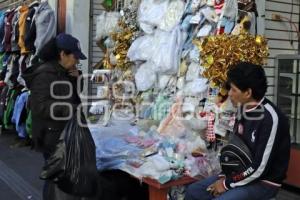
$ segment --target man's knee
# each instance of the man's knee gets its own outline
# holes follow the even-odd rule
[[[189,185],[186,189],[185,196],[185,200],[198,200],[195,198],[195,194],[197,190],[195,192],[196,187],[195,189],[194,184]]]
[[[196,183],[189,185],[186,189],[185,200],[200,200],[200,196],[201,197],[205,196],[204,192],[206,192],[206,190],[203,185],[199,184],[199,182],[196,182]]]
[[[192,184],[187,187],[186,192],[185,200],[202,200],[211,199],[211,196],[209,192],[207,192],[207,187],[213,183],[218,179],[217,176],[211,176],[213,177],[209,177],[200,181],[196,182]]]

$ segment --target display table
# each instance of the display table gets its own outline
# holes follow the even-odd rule
[[[156,180],[150,178],[142,177],[131,167],[123,168],[118,169],[127,173],[133,177],[140,180],[144,183],[148,185],[149,191],[149,200],[167,200],[167,197],[169,189],[174,186],[181,186],[185,185],[190,184],[200,179],[201,179],[201,177],[193,178],[188,176],[184,176],[178,179],[174,180],[172,180],[164,184],[161,184]],[[107,127],[103,127],[91,126],[89,127],[96,144],[97,144],[97,140],[103,140],[105,137],[115,135],[113,136],[117,136],[123,133],[123,134],[135,128],[132,126],[127,122],[125,121],[113,121],[111,126]]]
[[[180,178],[179,179],[170,181],[164,184],[161,184],[157,181],[153,179],[149,178],[144,178],[141,180],[149,186],[149,200],[167,200],[167,195],[170,188],[174,186],[181,186],[185,185],[190,184],[198,180],[198,179],[186,176]]]

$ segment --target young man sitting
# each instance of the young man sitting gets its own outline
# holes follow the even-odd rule
[[[276,196],[278,192],[282,182],[285,178],[288,167],[290,151],[290,140],[288,120],[280,110],[271,102],[265,96],[267,85],[267,80],[263,67],[249,63],[239,63],[228,72],[228,83],[230,84],[229,97],[234,105],[241,109],[236,120],[233,133],[240,137],[247,146],[252,154],[253,158],[253,162],[243,170],[233,175],[226,175],[212,176],[190,185],[187,189],[185,200],[268,200]]]

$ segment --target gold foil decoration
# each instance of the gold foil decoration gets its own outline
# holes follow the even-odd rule
[[[210,80],[211,87],[216,87],[220,88],[220,92],[224,95],[226,94],[225,85],[227,78],[227,73],[229,69],[240,62],[250,62],[254,64],[260,65],[264,65],[266,63],[266,59],[268,55],[268,51],[267,40],[262,35],[254,36],[247,33],[244,33],[239,35],[224,35],[208,36],[201,40],[196,39],[192,42],[198,47],[200,53],[201,61],[200,65],[204,67],[204,71],[202,75]]]
[[[108,69],[112,69],[113,66],[112,65],[110,61],[109,52],[108,48],[105,53],[104,57],[102,61],[103,65],[104,68]]]
[[[124,20],[120,20],[119,23],[120,30],[111,34],[111,38],[115,41],[115,46],[112,51],[117,61],[116,65],[111,66],[114,68],[118,68],[125,71],[126,70],[130,67],[132,63],[128,60],[127,55],[128,50],[132,42],[133,36],[134,38],[134,33],[137,31],[135,27],[130,26],[126,24]]]

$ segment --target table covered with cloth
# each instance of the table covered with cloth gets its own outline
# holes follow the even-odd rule
[[[117,169],[124,171],[138,178],[149,177],[156,179],[163,184],[182,175],[183,166],[184,166],[183,162],[179,163],[174,160],[167,160],[162,156],[157,154],[156,148],[161,144],[160,139],[155,139],[156,133],[154,137],[140,137],[138,134],[139,130],[137,126],[131,126],[128,121],[113,121],[111,125],[108,127],[95,126],[91,125],[89,127],[96,145],[96,162],[98,171]],[[181,168],[180,172],[173,169]]]

